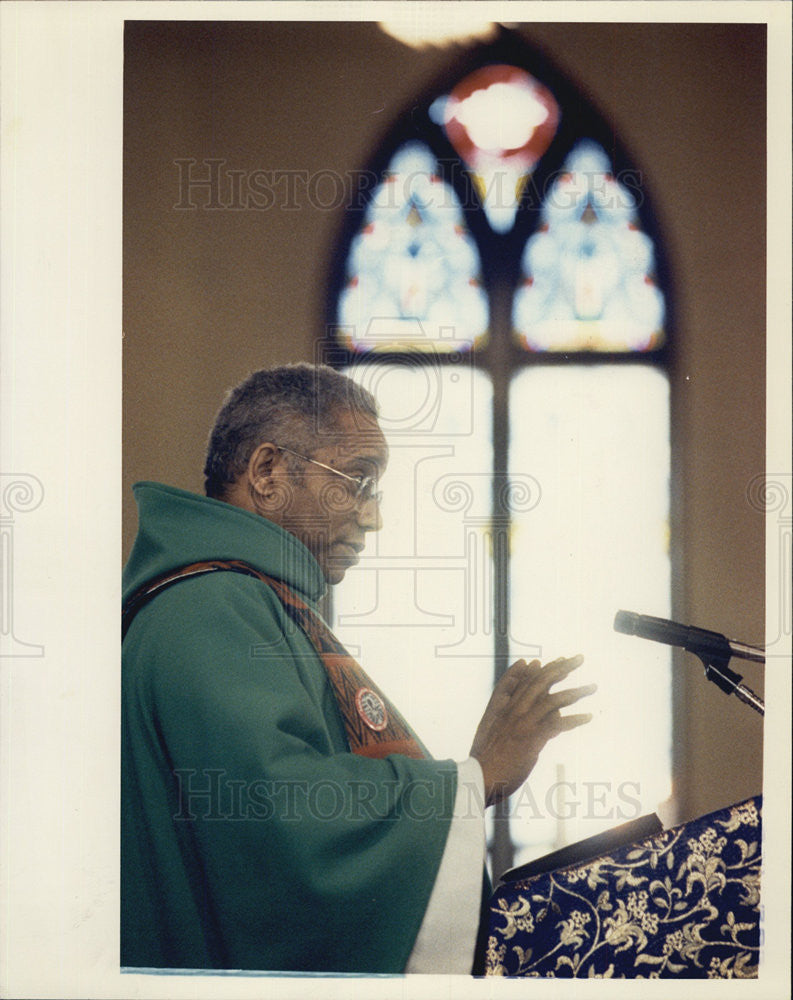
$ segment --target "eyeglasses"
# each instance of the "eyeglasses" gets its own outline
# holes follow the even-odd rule
[[[283,446],[277,446],[281,451],[286,452],[298,458],[320,467],[346,480],[355,486],[348,487],[353,500],[360,505],[373,501],[378,504],[381,502],[383,494],[375,489],[376,479],[370,476],[350,476],[326,464],[298,453],[293,450]]]

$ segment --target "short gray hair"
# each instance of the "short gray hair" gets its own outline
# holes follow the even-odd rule
[[[261,442],[268,441],[303,452],[316,447],[318,436],[331,432],[338,414],[343,411],[357,412],[376,419],[378,414],[376,401],[370,392],[329,366],[301,363],[256,371],[227,393],[210,435],[204,471],[206,496],[224,500],[227,489],[244,472],[255,449]]]

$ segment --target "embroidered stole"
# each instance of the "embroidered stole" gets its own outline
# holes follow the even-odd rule
[[[229,571],[255,577],[268,585],[278,597],[287,615],[306,635],[324,666],[334,692],[352,752],[369,758],[383,758],[393,753],[418,758],[430,756],[403,717],[334,635],[318,615],[282,581],[268,576],[241,560],[211,560],[187,565],[144,584],[125,603],[122,613],[122,639],[137,612],[150,600],[163,590],[181,580],[212,572]]]

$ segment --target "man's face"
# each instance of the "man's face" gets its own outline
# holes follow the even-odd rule
[[[342,580],[348,568],[356,563],[365,544],[366,532],[380,529],[381,521],[377,500],[357,501],[353,499],[355,484],[310,462],[281,453],[281,460],[273,467],[273,481],[288,499],[282,512],[274,520],[297,537],[314,555],[328,583],[335,584]],[[318,437],[317,446],[304,454],[352,478],[371,477],[378,481],[387,467],[388,451],[385,439],[375,419],[360,412],[340,411],[334,423],[332,435]]]

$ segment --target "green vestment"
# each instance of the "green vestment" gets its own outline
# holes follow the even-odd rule
[[[351,754],[328,676],[312,645],[287,616],[272,588],[252,577],[220,572],[183,580],[157,596],[137,614],[123,643],[122,744],[121,961],[123,967],[398,973],[404,969],[420,927],[444,849],[455,798],[458,769],[453,761],[417,760],[395,754],[380,761]],[[239,559],[286,583],[314,609],[325,585],[316,561],[298,539],[266,520],[232,505],[146,482],[135,487],[140,527],[124,576],[124,598],[148,580],[186,564],[209,559]]]

